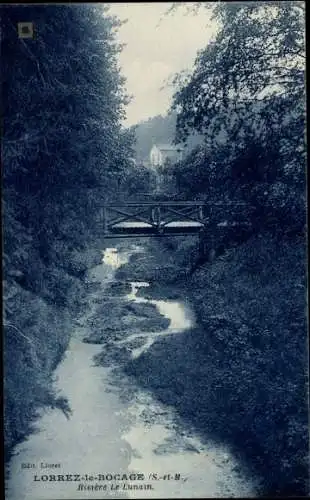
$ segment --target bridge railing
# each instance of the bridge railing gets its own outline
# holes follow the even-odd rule
[[[104,204],[101,223],[103,226],[105,236],[110,237],[116,237],[124,235],[133,237],[138,235],[147,236],[163,236],[172,234],[181,235],[186,235],[194,233],[200,233],[208,226],[211,231],[216,227],[224,229],[229,226],[248,226],[250,222],[240,220],[245,217],[244,210],[247,206],[244,202],[222,201],[214,203],[196,200],[195,201],[155,200],[150,201],[137,201],[117,203],[112,202]]]
[[[151,229],[162,232],[172,224],[176,227],[177,223],[183,227],[186,222],[193,228],[195,223],[197,227],[203,227],[205,219],[204,209],[205,203],[202,201],[186,201],[182,202],[170,201],[155,201],[151,202],[134,202],[106,204],[103,208],[103,218],[104,232],[106,235],[112,232],[122,229],[123,231],[131,227],[133,232],[135,227],[140,228]]]

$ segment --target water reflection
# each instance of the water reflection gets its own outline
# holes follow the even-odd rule
[[[102,262],[107,265],[116,270],[117,269],[128,262],[130,256],[136,253],[141,253],[144,249],[139,245],[132,244],[129,251],[119,252],[117,248],[113,247],[107,247],[103,252]]]
[[[102,262],[110,266],[115,269],[116,269],[122,265],[119,253],[117,252],[117,248],[108,248],[104,250]]]
[[[159,337],[174,333],[180,333],[192,327],[194,323],[192,317],[188,312],[183,304],[178,301],[166,300],[155,300],[138,297],[137,294],[140,288],[145,288],[149,287],[149,282],[131,282],[131,292],[127,295],[127,299],[131,300],[138,303],[147,303],[155,305],[159,312],[161,314],[170,321],[168,328],[164,330],[145,332],[139,332],[131,335],[122,340],[117,342],[119,344],[127,344],[137,339],[145,339],[142,345],[132,350],[131,355],[134,360],[149,349]]]

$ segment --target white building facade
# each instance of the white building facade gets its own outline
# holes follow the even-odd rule
[[[154,144],[151,149],[150,154],[150,163],[152,167],[163,166],[167,160],[173,162],[171,163],[177,162],[182,160],[183,153],[183,149],[181,147],[167,144],[158,145]]]

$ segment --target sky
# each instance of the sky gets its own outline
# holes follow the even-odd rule
[[[128,93],[133,96],[132,102],[127,106],[127,118],[124,125],[129,126],[159,114],[165,114],[168,110],[173,92],[173,88],[169,86],[161,90],[167,79],[182,70],[187,70],[193,67],[197,51],[205,47],[215,32],[217,25],[210,23],[210,13],[202,7],[198,15],[188,13],[183,1],[181,7],[176,12],[164,17],[172,2],[153,2],[133,3],[116,3],[110,4],[110,13],[115,15],[122,20],[128,19],[127,23],[120,27],[117,36],[117,40],[126,45],[119,57],[119,61],[122,73],[127,79],[126,86]]]

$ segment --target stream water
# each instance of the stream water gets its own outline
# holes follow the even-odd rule
[[[211,497],[256,497],[256,486],[244,474],[229,450],[211,441],[203,442],[193,429],[188,428],[180,421],[173,408],[162,404],[154,399],[151,393],[134,385],[124,374],[116,376],[111,367],[95,366],[94,356],[102,351],[103,345],[84,343],[83,339],[87,333],[87,321],[83,321],[74,331],[65,356],[55,372],[54,386],[58,393],[68,399],[72,412],[68,417],[57,408],[42,412],[36,423],[36,431],[25,441],[17,446],[10,463],[6,495],[7,500],[41,500],[100,498],[188,498]],[[148,283],[132,282],[130,292],[123,300],[154,303],[162,315],[171,320],[168,329],[158,332],[138,332],[117,343],[131,342],[138,337],[142,339],[142,345],[132,350],[132,357],[136,358],[151,347],[158,337],[169,334],[175,335],[193,325],[193,314],[179,301],[148,300],[136,296],[139,287],[147,287]],[[143,250],[133,246],[129,252],[118,253],[115,249],[106,249],[103,259],[103,264],[92,271],[92,279],[101,280],[103,285],[113,279],[113,270],[126,262],[131,253]]]

